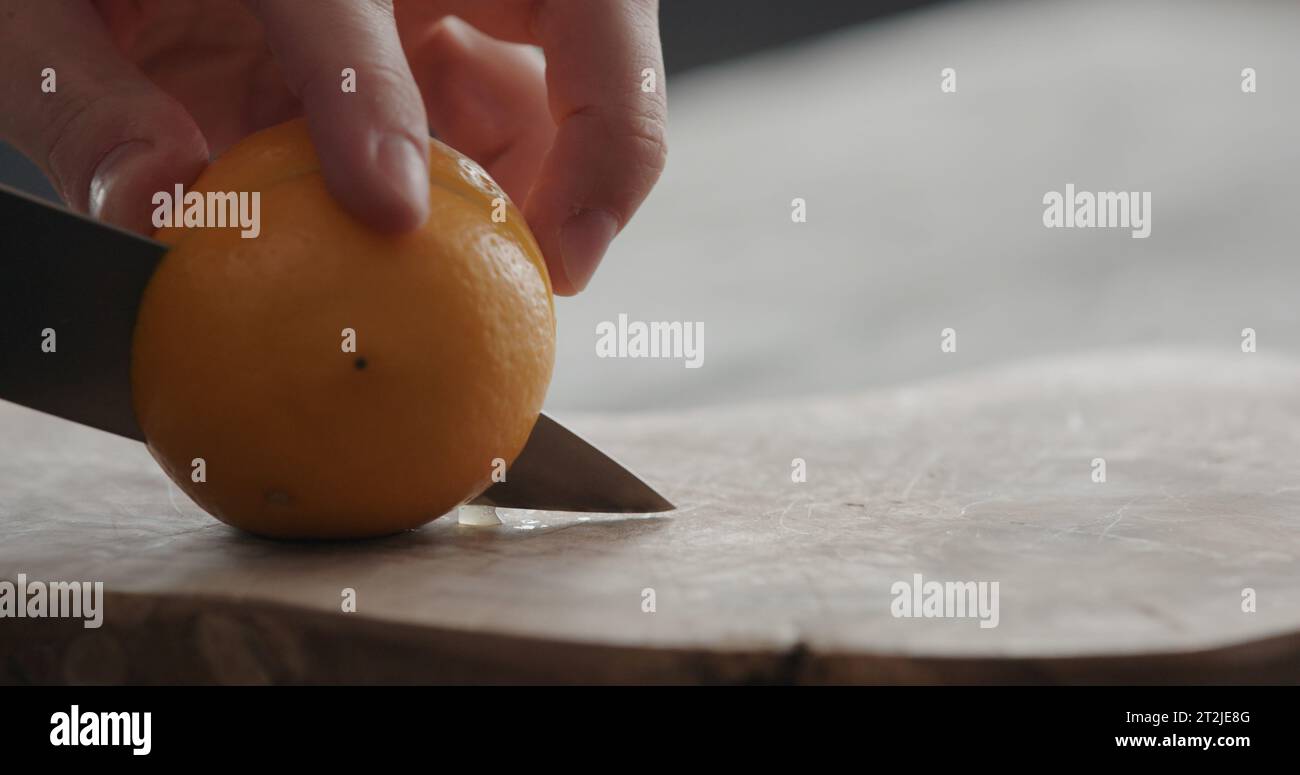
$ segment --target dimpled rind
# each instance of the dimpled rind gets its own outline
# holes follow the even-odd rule
[[[421,229],[397,237],[373,232],[342,211],[325,188],[301,120],[254,135],[208,168],[193,191],[261,191],[261,235],[242,240],[237,229],[160,229],[159,238],[173,245],[145,292],[134,338],[133,379],[137,416],[155,459],[186,493],[220,520],[261,535],[289,538],[340,538],[382,535],[419,526],[478,494],[490,484],[494,459],[513,460],[523,448],[542,404],[553,367],[555,324],[551,291],[542,257],[518,210],[507,201],[506,223],[493,223],[494,200],[505,195],[479,167],[440,143],[431,143],[431,216]],[[343,329],[355,331],[356,352],[343,352]],[[202,457],[207,481],[193,482],[193,461]]]

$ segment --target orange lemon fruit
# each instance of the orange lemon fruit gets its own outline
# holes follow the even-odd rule
[[[152,454],[181,489],[219,520],[254,533],[280,538],[348,538],[382,535],[423,525],[479,494],[522,450],[542,405],[554,362],[555,324],[551,287],[540,250],[515,206],[476,163],[431,139],[431,215],[421,229],[389,236],[371,230],[344,212],[327,191],[304,122],[296,120],[254,134],[212,163],[189,190],[200,192],[260,192],[260,234],[242,239],[239,228],[161,228],[155,237],[170,246],[142,298],[133,343],[132,381],[136,414]]]

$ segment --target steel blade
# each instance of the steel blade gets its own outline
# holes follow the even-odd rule
[[[161,243],[123,231],[5,186],[0,186],[0,398],[34,409],[131,438],[143,440],[132,409],[130,372],[132,336],[141,295],[167,248]]]
[[[497,483],[471,502],[475,505],[557,511],[612,513],[651,513],[672,510],[674,505],[621,465],[543,413],[539,418],[524,449],[508,470],[506,481]]]

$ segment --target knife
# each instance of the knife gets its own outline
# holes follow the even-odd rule
[[[141,295],[168,248],[162,243],[100,222],[0,184],[0,399],[143,442],[144,438],[133,413],[130,372],[132,336]],[[543,413],[538,419],[522,452],[510,467],[507,481],[495,483],[470,504],[540,510],[612,513],[648,513],[672,510],[675,506],[617,462]],[[46,329],[54,330],[57,344],[52,353],[42,350]]]

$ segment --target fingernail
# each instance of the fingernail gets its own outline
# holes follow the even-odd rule
[[[400,134],[389,134],[380,139],[376,152],[376,162],[378,170],[386,179],[399,200],[406,205],[406,211],[396,215],[393,225],[398,230],[408,230],[423,224],[429,213],[429,196],[428,149],[419,147],[410,138]]]
[[[561,232],[562,261],[566,275],[575,292],[582,290],[586,287],[618,231],[618,220],[605,210],[586,210],[566,220]]]
[[[139,213],[147,210],[146,203],[132,202],[118,190],[139,172],[138,166],[147,161],[153,146],[146,140],[132,140],[120,144],[109,151],[100,161],[93,173],[89,187],[87,209],[91,216],[116,225],[132,228],[139,226],[131,221],[137,218]]]

